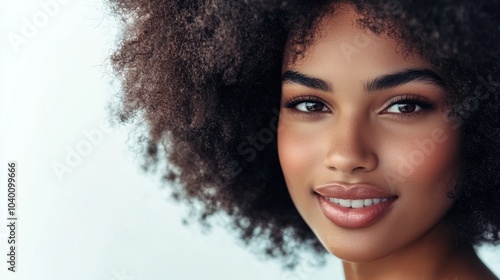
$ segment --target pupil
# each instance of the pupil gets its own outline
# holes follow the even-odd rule
[[[307,110],[310,111],[320,111],[322,108],[320,104],[315,102],[307,102],[305,105]]]
[[[415,110],[415,106],[417,105],[413,104],[401,104],[398,106],[398,110],[399,108],[400,112],[402,112],[407,113],[416,111]]]

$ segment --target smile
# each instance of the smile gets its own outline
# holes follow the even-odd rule
[[[355,199],[344,199],[327,197],[320,195],[316,195],[319,208],[326,218],[338,226],[345,228],[351,228],[351,229],[367,227],[381,219],[390,212],[391,206],[397,198],[397,196],[381,198]]]
[[[394,202],[398,199],[398,195],[393,191],[375,185],[363,183],[354,184],[334,183],[321,185],[314,188],[316,199],[320,210],[326,218],[338,226],[351,229],[367,227],[380,220],[389,213]]]

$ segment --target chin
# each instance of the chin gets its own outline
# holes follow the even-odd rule
[[[393,253],[393,250],[387,246],[381,246],[381,244],[370,244],[374,240],[368,241],[370,240],[362,241],[358,240],[356,241],[352,240],[351,242],[348,241],[334,242],[329,237],[326,243],[322,239],[322,243],[325,248],[329,253],[346,262],[354,262],[358,263],[373,262],[388,256]]]
[[[355,249],[349,248],[327,248],[328,252],[333,255],[345,262],[363,263],[376,261],[385,257],[391,253],[383,252],[376,252],[375,250],[371,250],[367,248],[359,248]]]

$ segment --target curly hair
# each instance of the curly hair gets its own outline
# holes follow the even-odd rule
[[[112,56],[113,66],[123,86],[116,114],[122,122],[135,121],[148,130],[138,140],[144,146],[145,169],[167,163],[162,170],[164,180],[172,189],[173,197],[190,205],[201,204],[194,213],[202,224],[209,224],[209,217],[219,213],[228,214],[232,226],[246,244],[260,245],[266,256],[279,257],[292,267],[300,258],[297,249],[305,249],[322,256],[326,251],[299,215],[288,194],[277,155],[276,132],[281,86],[281,71],[286,43],[291,42],[292,60],[302,55],[313,42],[320,18],[334,11],[337,3],[351,3],[360,15],[359,25],[377,34],[384,33],[397,40],[406,51],[419,54],[444,75],[444,82],[453,94],[449,97],[452,108],[450,114],[462,131],[462,156],[461,177],[452,195],[457,199],[447,218],[454,222],[457,239],[476,245],[484,242],[498,243],[500,239],[500,121],[499,83],[494,80],[499,77],[500,1],[458,1],[454,0],[394,1],[348,1],[248,0],[244,1],[144,0],[111,0],[113,11],[122,19],[125,26],[118,50]]]

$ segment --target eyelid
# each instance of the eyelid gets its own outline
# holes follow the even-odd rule
[[[382,112],[383,111],[384,111],[396,104],[403,104],[406,102],[411,103],[409,102],[414,103],[418,105],[422,105],[426,107],[434,106],[434,103],[430,100],[429,99],[418,94],[405,94],[407,95],[403,95],[397,96],[387,101],[383,106]]]
[[[384,105],[383,109],[379,114],[384,114],[391,115],[397,118],[402,119],[410,119],[434,110],[436,107],[435,103],[428,99],[418,94],[414,95],[404,95],[398,96],[390,100]],[[415,112],[409,113],[399,113],[387,112],[388,109],[397,104],[404,104],[406,103],[411,103],[415,104],[421,108],[421,109]]]
[[[286,108],[292,110],[293,112],[300,113],[310,114],[319,113],[327,113],[332,111],[331,109],[326,102],[322,99],[316,96],[312,95],[299,95],[301,96],[296,96],[287,100],[284,100],[281,105],[282,108]],[[299,104],[303,103],[305,102],[311,102],[320,103],[324,105],[328,111],[305,112],[297,110],[294,108]]]

